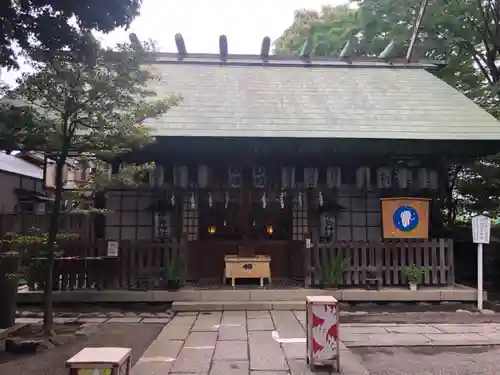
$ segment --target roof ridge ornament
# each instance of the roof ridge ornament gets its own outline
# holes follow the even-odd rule
[[[267,36],[263,38],[261,46],[261,53],[260,53],[262,61],[267,62],[268,62],[269,58],[270,46],[271,43],[270,38],[271,37]]]
[[[129,33],[129,39],[131,43],[132,49],[137,52],[143,53],[145,52],[143,47],[139,39],[135,33],[131,33],[130,35]]]
[[[174,39],[175,37],[175,41],[178,52],[179,58],[179,60],[183,60],[186,55],[187,55],[187,51],[184,40],[182,34],[178,33],[176,33]]]
[[[309,62],[315,46],[314,43],[314,37],[313,35],[309,35],[308,39],[306,41],[303,45],[300,55],[303,59]]]
[[[219,38],[219,49],[220,59],[225,62],[226,60],[227,62],[228,54],[228,43],[227,36],[225,35],[220,35]]]
[[[397,57],[397,53],[398,53],[397,49],[398,46],[395,40],[391,40],[391,41],[386,47],[379,55],[378,57],[388,62],[392,59]]]

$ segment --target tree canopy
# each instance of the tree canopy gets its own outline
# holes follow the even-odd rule
[[[16,57],[17,59],[16,45],[23,50],[29,49],[35,46],[46,51],[55,52],[65,48],[74,50],[79,47],[79,40],[82,35],[91,30],[97,30],[103,32],[109,32],[118,27],[128,26],[137,15],[143,0],[94,0],[76,1],[54,0],[11,0],[2,3],[0,10],[0,66],[17,67]]]
[[[500,2],[493,0],[437,0],[429,3],[426,13],[418,33],[413,57],[417,59],[424,58],[447,61],[447,66],[439,73],[440,77],[500,120],[500,67],[498,63],[500,52]],[[378,55],[391,41],[395,41],[401,56],[406,52],[420,7],[420,1],[408,0],[353,0],[347,5],[323,7],[320,11],[296,10],[294,22],[278,39],[274,45],[277,54],[299,54],[301,47],[307,38],[313,36],[315,43],[314,55],[325,56],[337,56],[348,41],[356,45],[355,54],[369,56]],[[456,203],[460,203],[460,209],[469,212],[488,212],[494,214],[500,213],[500,167],[499,156],[492,156],[469,165],[451,166],[449,186],[453,190],[454,206],[448,205],[448,219],[455,217]]]
[[[80,161],[91,156],[95,161],[94,168],[99,166],[98,158],[111,156],[141,147],[153,141],[144,123],[145,119],[158,117],[180,102],[180,97],[173,95],[156,99],[156,93],[148,88],[147,84],[152,80],[161,80],[160,76],[155,76],[149,66],[144,47],[137,42],[121,44],[114,50],[104,48],[88,33],[81,40],[81,48],[52,56],[35,50],[36,56],[31,61],[35,66],[34,73],[25,73],[18,82],[18,87],[8,94],[17,106],[10,110],[11,116],[18,116],[26,122],[34,132],[25,131],[21,142],[32,145],[37,144],[37,149],[46,153],[56,163],[54,204],[51,214],[47,239],[47,280],[44,292],[45,311],[44,326],[49,333],[52,325],[51,284],[54,250],[58,231],[58,220],[63,200],[63,169],[72,154],[80,154]],[[10,121],[3,124],[9,134],[14,135],[16,123]],[[132,179],[135,170],[130,174],[124,174],[125,178]],[[41,133],[44,139],[39,142]]]

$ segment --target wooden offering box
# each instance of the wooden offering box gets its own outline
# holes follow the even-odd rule
[[[71,358],[66,363],[66,367],[69,368],[69,375],[130,375],[131,367],[131,348],[98,347],[96,348],[85,348]]]
[[[271,277],[270,264],[271,260],[270,256],[264,255],[259,255],[251,257],[241,257],[237,255],[226,255],[225,259],[224,283],[227,278],[231,278],[231,284],[234,289],[235,287],[235,279],[240,278],[260,278],[260,286],[263,287],[263,282],[264,278],[268,278],[269,282],[271,282]]]

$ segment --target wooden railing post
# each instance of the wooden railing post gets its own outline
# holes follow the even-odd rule
[[[306,238],[303,245],[304,261],[304,287],[307,288],[311,286],[312,284],[312,274],[311,253],[311,248],[312,242],[311,238]]]

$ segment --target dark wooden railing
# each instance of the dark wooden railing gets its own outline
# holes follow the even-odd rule
[[[160,280],[166,276],[165,268],[172,260],[176,259],[184,265],[183,240],[169,239],[161,242],[141,241],[119,241],[119,253],[117,257],[107,255],[108,242],[103,240],[91,243],[78,240],[61,242],[59,246],[63,253],[55,259],[53,273],[53,290],[100,289],[151,289],[160,286]],[[26,263],[28,267],[27,280],[30,287],[43,287],[44,274],[42,268],[45,258],[36,254],[36,249],[29,249],[30,261]]]
[[[405,240],[375,241],[342,241],[313,243],[311,248],[306,248],[305,264],[306,280],[306,285],[321,283],[323,266],[335,259],[339,261],[346,259],[347,265],[343,279],[339,284],[345,286],[365,285],[367,281],[367,275],[371,269],[375,269],[380,275],[383,285],[393,286],[406,285],[407,280],[403,270],[408,266],[413,264],[424,269],[423,285],[452,285],[454,281],[454,270],[453,241],[449,239],[432,239],[430,240]]]

